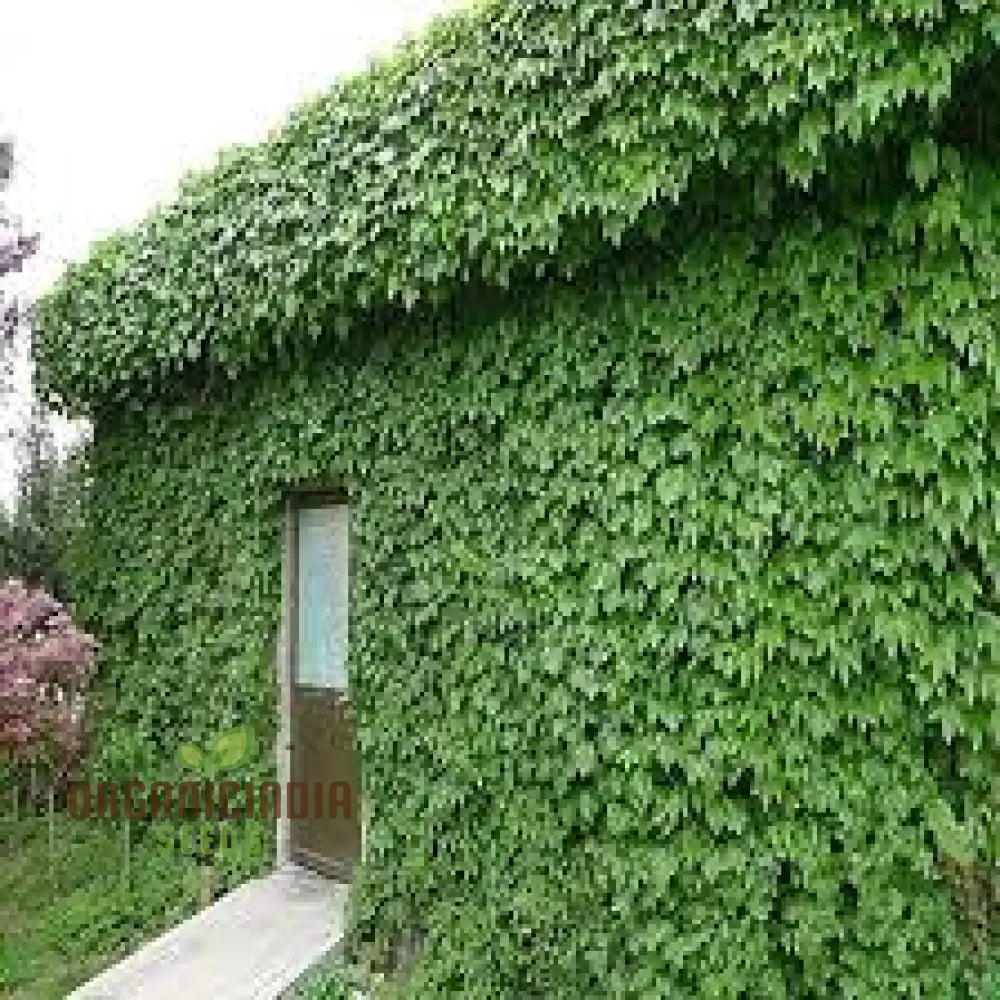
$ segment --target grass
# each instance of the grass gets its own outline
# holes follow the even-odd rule
[[[0,818],[0,996],[9,1000],[61,1000],[77,986],[137,948],[141,944],[197,911],[199,891],[197,868],[190,860],[162,853],[152,843],[127,846],[125,826],[102,820],[76,821],[57,813],[51,820],[45,815]]]

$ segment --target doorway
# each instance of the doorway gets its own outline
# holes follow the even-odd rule
[[[347,672],[350,596],[349,507],[343,498],[325,494],[296,495],[287,505],[286,555],[284,700],[286,741],[283,816],[284,859],[341,881],[351,881],[361,853],[360,771],[354,705]]]

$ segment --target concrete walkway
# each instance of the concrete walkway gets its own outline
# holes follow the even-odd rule
[[[74,1000],[274,1000],[310,966],[316,962],[343,936],[348,886],[331,882],[291,865],[267,877],[244,884],[69,995]]]

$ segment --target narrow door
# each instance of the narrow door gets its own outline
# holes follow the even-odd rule
[[[340,879],[350,879],[361,848],[359,764],[353,706],[347,676],[347,653],[350,592],[348,546],[349,515],[346,504],[313,500],[298,502],[294,508],[293,555],[294,602],[291,617],[291,730],[290,783],[286,797],[292,860]]]

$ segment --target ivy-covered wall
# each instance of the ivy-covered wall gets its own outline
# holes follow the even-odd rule
[[[410,995],[480,997],[969,997],[979,995],[988,891],[973,876],[991,865],[1000,662],[997,401],[1000,184],[952,151],[937,158],[937,178],[923,195],[900,184],[875,197],[833,185],[780,220],[749,210],[728,220],[686,219],[702,233],[682,252],[639,241],[594,263],[576,282],[526,282],[505,299],[474,294],[288,369],[261,369],[205,401],[160,403],[106,417],[97,434],[92,531],[76,555],[85,614],[111,648],[107,679],[118,695],[116,736],[195,741],[229,721],[274,727],[276,694],[271,653],[280,611],[280,499],[287,486],[318,480],[352,489],[355,575],[350,668],[359,706],[370,857],[361,881],[356,940],[417,923],[430,932]]]
[[[992,2],[662,4],[648,0],[489,0],[300,111],[265,145],[231,151],[135,231],[105,242],[38,305],[36,348],[41,388],[72,411],[96,417],[92,491],[74,557],[80,610],[105,647],[104,683],[115,704],[101,743],[104,764],[123,773],[151,746],[161,755],[241,721],[274,738],[282,496],[289,487],[318,481],[351,489],[355,568],[350,668],[358,697],[369,837],[353,937],[357,945],[418,923],[429,935],[410,990],[415,997],[980,997],[992,943],[998,697],[997,326],[1000,293],[997,14]]]
[[[926,139],[965,70],[996,51],[1000,27],[994,0],[879,0],[873,3],[736,0],[484,0],[437,23],[424,35],[295,112],[268,142],[224,151],[212,169],[187,177],[174,201],[157,209],[133,231],[105,240],[38,305],[35,346],[41,387],[77,413],[99,404],[161,391],[197,361],[234,376],[270,358],[365,326],[373,308],[444,302],[472,279],[501,287],[532,271],[567,272],[590,261],[596,240],[611,244],[628,234],[651,206],[691,202],[700,180],[717,169],[766,184],[775,170],[804,184],[837,172],[838,158],[858,144]],[[990,115],[988,95],[975,110]]]

